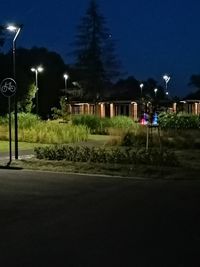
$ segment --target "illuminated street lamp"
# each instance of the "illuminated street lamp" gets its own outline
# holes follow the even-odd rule
[[[34,67],[32,68],[31,69],[32,72],[35,72],[35,80],[36,94],[36,114],[39,115],[38,112],[39,108],[38,110],[38,89],[39,91],[38,84],[38,73],[42,72],[44,70],[43,67],[39,66],[35,68]]]
[[[156,97],[158,89],[156,88],[154,89],[155,97]]]
[[[65,91],[67,88],[67,81],[69,77],[69,75],[65,73],[63,76],[65,81]]]
[[[142,92],[144,85],[143,83],[140,84],[141,92],[141,98],[142,96]]]
[[[23,25],[9,25],[6,27],[6,31],[7,30],[14,33],[13,44],[13,50],[12,48],[13,56],[13,78],[15,81],[16,77],[16,59],[15,55],[16,51],[16,40],[21,30],[22,26]],[[18,114],[17,105],[17,97],[15,96],[14,112],[15,124],[15,159],[18,159],[18,119],[17,112]]]
[[[169,75],[165,74],[163,77],[163,78],[165,82],[165,94],[168,95],[169,94],[168,89],[168,82],[170,81],[171,77]]]

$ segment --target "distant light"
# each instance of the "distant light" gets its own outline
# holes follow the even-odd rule
[[[144,84],[142,82],[140,85],[141,90],[144,86]]]
[[[167,90],[166,95],[169,95],[169,92]]]
[[[154,113],[153,118],[152,125],[157,126],[158,124],[158,114],[156,113]]]
[[[142,125],[147,125],[148,123],[149,117],[147,113],[144,113],[142,118],[140,122]]]
[[[36,67],[38,68],[31,68],[31,71],[34,72],[41,72],[45,69],[41,66]]]
[[[38,72],[41,72],[45,69],[41,66],[40,66],[37,68]]]
[[[163,77],[163,79],[164,79],[167,84],[171,78],[170,76],[165,74]]]
[[[18,30],[19,27],[17,27],[13,25],[9,25],[5,28],[8,30],[13,32],[17,30]]]
[[[69,77],[69,75],[68,74],[64,74],[63,76],[65,80],[66,78],[66,81]]]
[[[155,87],[154,92],[157,93],[158,89],[156,88]]]

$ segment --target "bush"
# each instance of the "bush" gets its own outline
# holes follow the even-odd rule
[[[199,129],[200,127],[200,116],[191,114],[181,113],[175,114],[177,113],[167,113],[163,112],[159,114],[158,122],[159,120],[159,126],[164,129]]]
[[[19,113],[18,116],[18,125],[19,129],[29,129],[36,126],[41,122],[41,120],[37,115],[30,113]]]
[[[72,124],[75,125],[83,125],[89,128],[92,134],[93,133],[97,133],[99,129],[100,130],[102,126],[101,125],[101,119],[98,117],[94,115],[77,115],[72,117]]]
[[[100,134],[107,134],[113,131],[113,129],[117,129],[121,131],[122,129],[125,130],[126,130],[136,125],[133,120],[129,117],[123,116],[116,116],[112,118],[99,118],[98,116],[92,115],[77,115],[72,117],[72,123],[75,125],[84,125],[88,127],[90,129],[91,133]]]
[[[141,126],[140,129],[133,131],[129,131],[127,132],[123,135],[121,145],[124,146],[144,146],[146,143],[146,127]]]
[[[21,112],[23,113],[18,113],[18,126],[20,129],[29,128],[34,126],[42,120],[36,115],[31,113],[25,113]],[[0,126],[5,126],[7,127],[9,122],[9,118],[8,114],[6,115],[2,117],[0,117]],[[14,121],[14,113],[11,114],[12,124]]]
[[[128,149],[122,149],[118,148],[110,149],[91,147],[76,146],[62,145],[56,145],[58,146],[53,146],[39,147],[35,148],[36,157],[39,159],[56,160],[64,160],[78,162],[83,162],[106,163],[134,164],[158,165],[176,166],[179,164],[177,159],[174,153],[170,151],[150,150],[147,152],[143,149],[138,150]]]
[[[114,116],[116,117],[112,117],[110,120],[110,125],[108,126],[115,128],[127,129],[133,126],[134,126],[135,123],[134,122],[130,117],[124,116]]]

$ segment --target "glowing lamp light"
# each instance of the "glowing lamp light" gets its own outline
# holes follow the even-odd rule
[[[144,113],[140,123],[142,124],[140,125],[147,125],[148,123],[148,114],[146,113]]]
[[[171,78],[171,77],[167,75],[164,75],[163,78],[167,84],[170,80]]]
[[[69,77],[68,74],[64,74],[63,76],[66,81]]]
[[[5,28],[8,30],[13,32],[17,30],[19,28],[13,25],[9,25]]]
[[[156,112],[153,116],[153,118],[152,125],[157,126],[158,124],[158,114]]]

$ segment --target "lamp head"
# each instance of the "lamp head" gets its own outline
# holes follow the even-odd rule
[[[163,78],[167,84],[171,78],[170,76],[165,74],[164,76],[163,74]]]
[[[41,66],[38,66],[37,69],[38,72],[41,72],[45,69]]]
[[[5,27],[6,29],[6,30],[12,31],[10,32],[16,32],[22,28],[23,26],[24,25],[20,25],[10,24]]]
[[[64,74],[63,76],[66,81],[69,77],[68,74]]]

